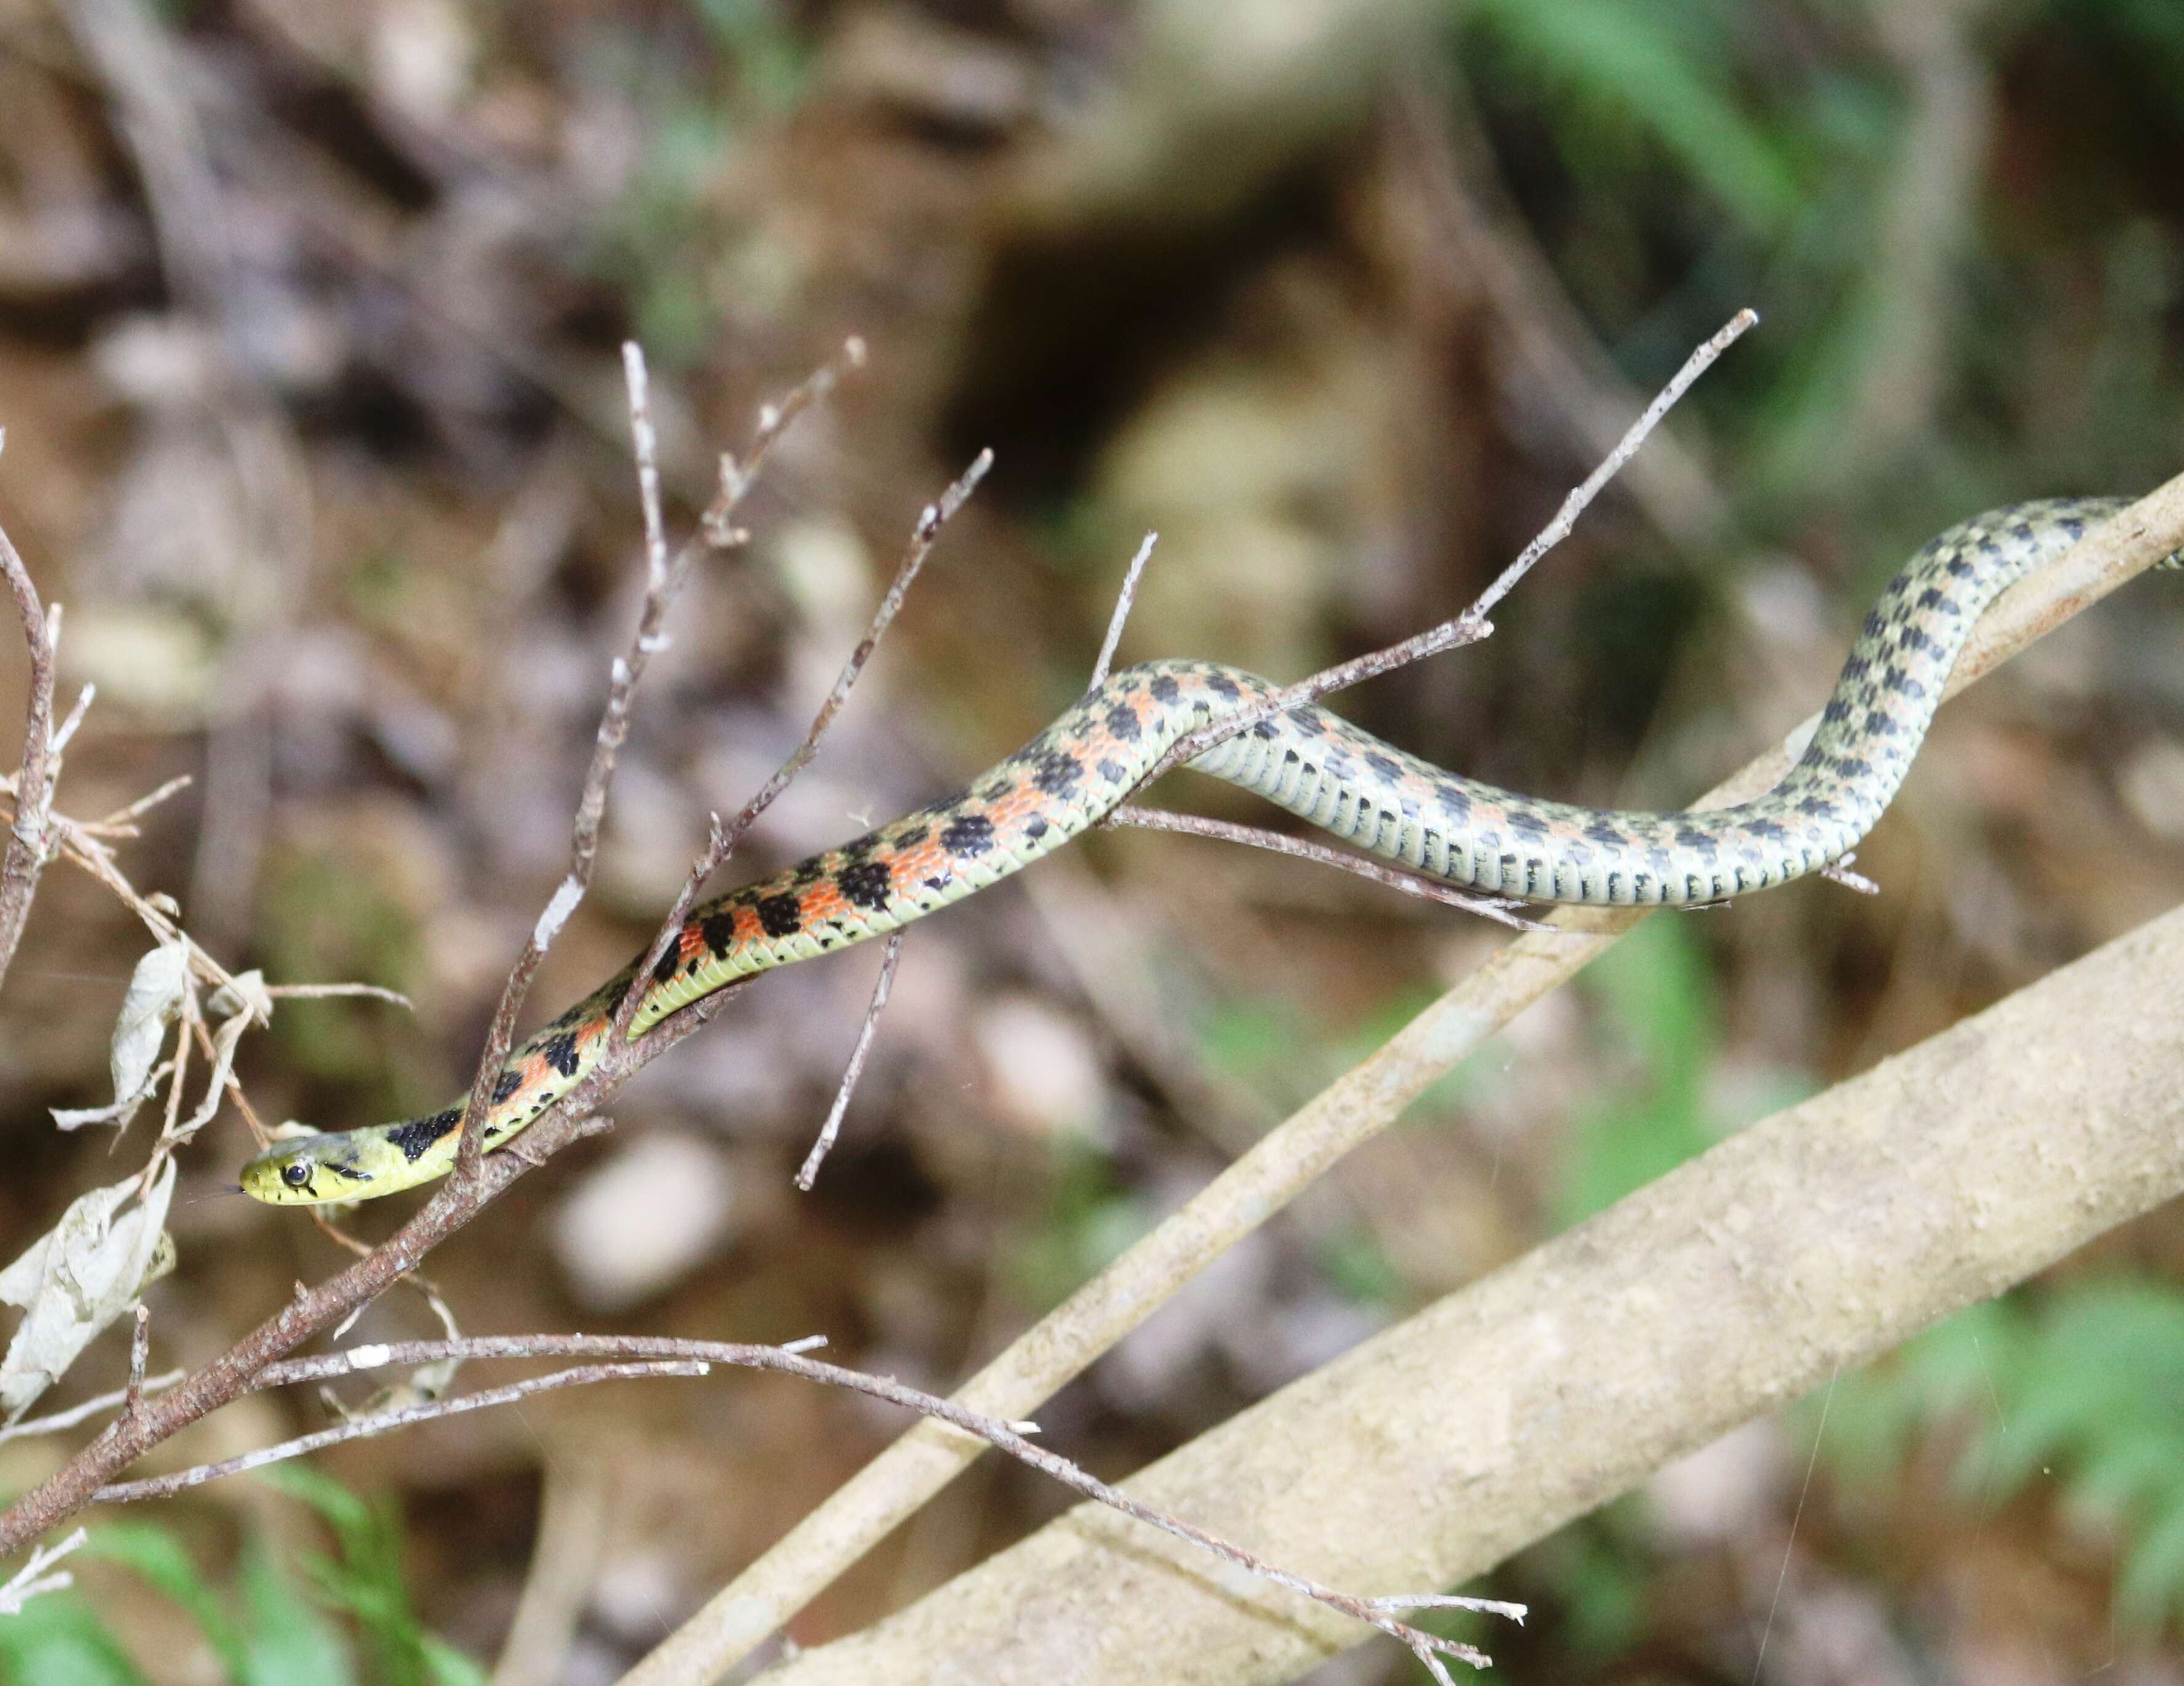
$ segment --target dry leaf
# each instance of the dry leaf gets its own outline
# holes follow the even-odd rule
[[[117,1020],[109,1058],[116,1099],[108,1107],[79,1110],[53,1109],[55,1122],[65,1131],[87,1124],[109,1122],[124,1128],[150,1093],[167,1025],[177,1012],[188,985],[188,954],[186,944],[173,942],[154,949],[139,960]]]
[[[0,1273],[0,1298],[25,1311],[0,1365],[0,1416],[12,1423],[65,1372],[85,1347],[134,1304],[142,1287],[173,1267],[173,1249],[163,1227],[176,1178],[175,1163],[169,1158],[135,1205],[114,1216],[131,1195],[138,1193],[139,1177],[90,1192],[74,1202],[52,1232],[42,1237]]]

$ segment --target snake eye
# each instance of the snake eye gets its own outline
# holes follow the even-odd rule
[[[301,1160],[295,1160],[283,1166],[280,1173],[281,1180],[289,1188],[302,1189],[308,1186],[311,1179],[310,1166]]]

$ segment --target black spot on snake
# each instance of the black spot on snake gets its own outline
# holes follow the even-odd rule
[[[1034,785],[1045,794],[1059,797],[1066,795],[1076,787],[1082,776],[1082,767],[1074,756],[1059,749],[1050,751],[1041,756],[1033,778]]]
[[[387,1132],[386,1139],[402,1151],[406,1161],[415,1162],[435,1143],[455,1128],[461,1117],[460,1108],[448,1108],[441,1112],[408,1121]]]
[[[855,905],[874,911],[886,905],[891,893],[891,874],[885,863],[864,862],[844,869],[837,877],[837,883],[845,899]]]
[[[564,1033],[551,1039],[542,1050],[543,1056],[565,1077],[574,1077],[578,1067],[577,1039],[574,1033]]]
[[[994,826],[983,815],[967,814],[950,823],[941,833],[939,839],[941,847],[951,854],[962,859],[974,859],[989,852],[994,845]]]
[[[802,925],[801,898],[791,893],[780,893],[762,898],[755,905],[755,911],[764,932],[769,938],[780,938],[794,934]]]

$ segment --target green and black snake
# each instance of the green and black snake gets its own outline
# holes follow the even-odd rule
[[[1780,782],[1753,801],[1725,809],[1662,814],[1587,809],[1517,794],[1442,771],[1312,705],[1267,720],[1195,759],[1189,765],[1248,789],[1369,853],[1440,880],[1531,901],[1639,906],[1710,902],[1781,883],[1825,866],[1852,849],[1892,800],[1926,731],[1957,655],[1984,609],[2004,587],[2060,553],[2127,499],[2075,498],[2018,504],[1959,523],[1928,543],[1888,585],[1866,620],[1808,747]],[[951,797],[695,909],[647,981],[631,1035],[734,981],[891,932],[983,888],[1076,837],[1122,802],[1179,737],[1275,692],[1270,682],[1213,662],[1164,659],[1118,671],[1021,749]],[[453,1166],[465,1109],[460,1104],[416,1119],[284,1142],[243,1167],[243,1189],[267,1203],[308,1203],[377,1197],[440,1177]],[[635,971],[635,962],[517,1049],[500,1073],[485,1132],[488,1150],[502,1145],[571,1090],[593,1066]]]

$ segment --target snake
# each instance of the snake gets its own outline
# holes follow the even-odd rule
[[[1777,784],[1752,801],[1716,809],[1658,813],[1580,807],[1513,793],[1440,769],[1312,704],[1262,719],[1184,764],[1258,795],[1361,850],[1429,878],[1529,903],[1646,908],[1714,903],[1804,876],[1846,856],[1876,821],[1903,780],[1973,626],[1999,592],[2070,548],[2089,526],[2126,505],[2122,498],[2072,498],[2014,504],[1956,524],[1925,544],[1886,587],[1866,619],[1803,752]],[[988,888],[1078,837],[1125,799],[1180,739],[1278,695],[1273,682],[1211,660],[1159,659],[1116,671],[1017,752],[954,795],[693,909],[646,977],[627,1032],[632,1039],[689,1004],[763,971],[819,956],[899,929]],[[242,1168],[242,1190],[270,1204],[307,1204],[376,1198],[442,1177],[454,1165],[467,1106],[463,1102],[406,1121],[281,1140]],[[501,1148],[574,1088],[599,1062],[627,992],[638,985],[642,956],[518,1046],[497,1075],[482,1148]],[[2184,567],[2183,551],[2159,565]]]

